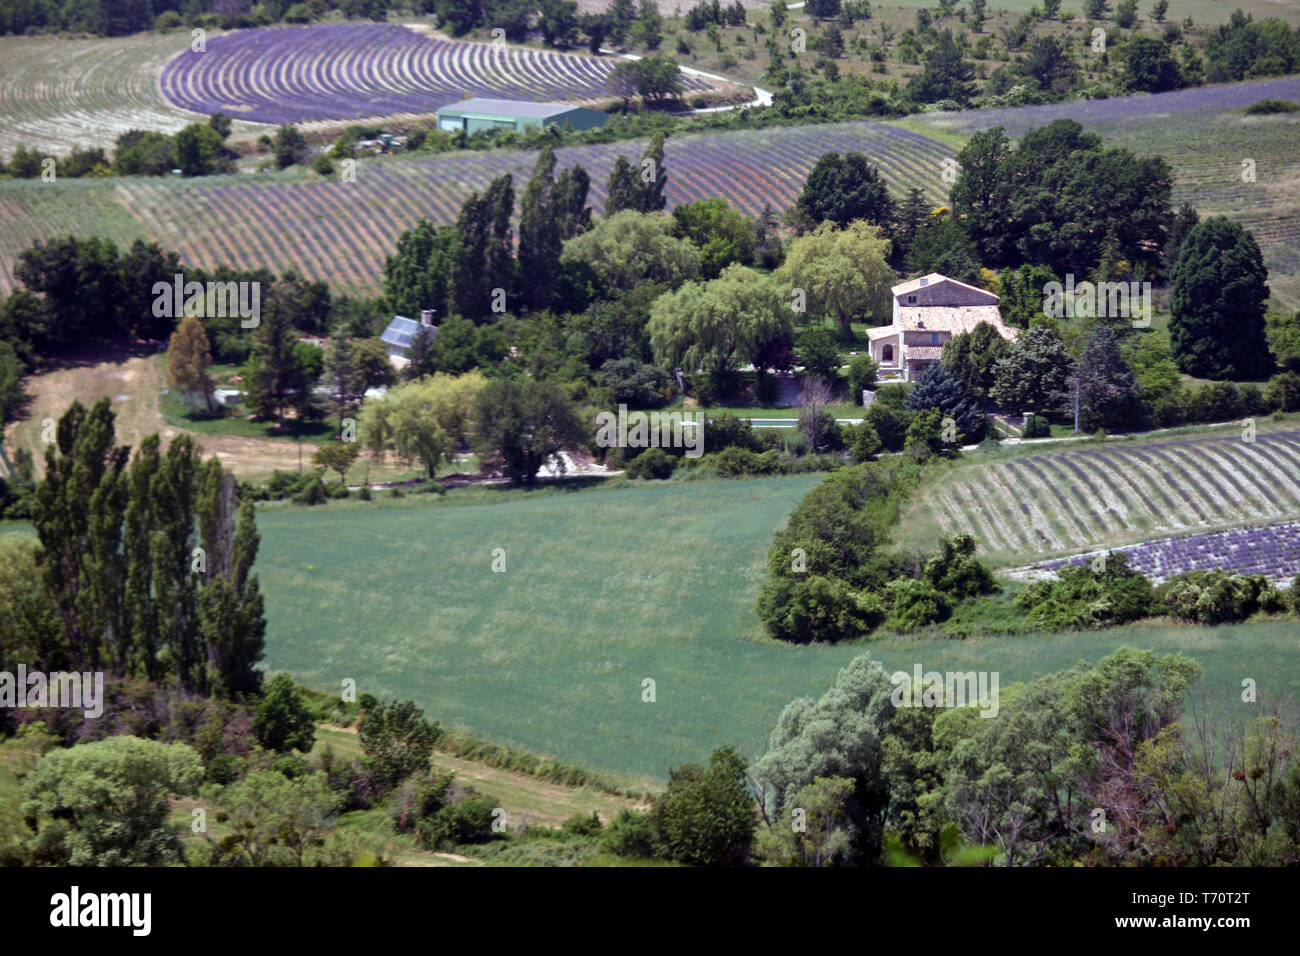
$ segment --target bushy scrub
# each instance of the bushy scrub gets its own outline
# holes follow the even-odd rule
[[[1046,630],[1103,628],[1137,620],[1150,614],[1155,600],[1151,581],[1129,567],[1123,554],[1110,553],[1089,564],[1062,568],[1055,579],[1037,582],[1016,597],[1015,605],[1026,612],[1026,622]]]
[[[660,448],[648,448],[635,457],[626,465],[625,472],[629,478],[635,478],[661,480],[671,477],[677,464],[676,459]]]
[[[885,610],[879,598],[870,593],[854,590],[840,577],[812,576],[803,579],[789,578],[768,579],[760,595],[759,614],[773,637],[795,643],[822,641],[836,642],[861,637],[871,633],[885,619]]]
[[[1263,604],[1275,609],[1280,605],[1279,597],[1263,575],[1244,575],[1215,570],[1211,571],[1193,571],[1178,575],[1163,583],[1156,591],[1157,600],[1164,611],[1177,620],[1210,625],[1238,622],[1261,610]]]
[[[1050,437],[1050,423],[1044,416],[1036,415],[1029,415],[1025,420],[1022,432],[1022,436],[1027,439],[1032,439]]]
[[[957,600],[988,594],[998,589],[992,574],[976,557],[978,547],[975,539],[970,534],[959,534],[953,537],[941,539],[939,550],[924,564],[923,580],[939,592]]]
[[[891,610],[886,622],[887,626],[897,630],[915,630],[944,620],[952,609],[945,596],[927,582],[903,577],[889,582],[885,589],[885,599]]]
[[[776,473],[781,469],[777,451],[768,451],[757,454],[747,449],[736,446],[730,446],[709,457],[709,461],[715,473],[721,477],[731,478],[758,475],[768,475]]]

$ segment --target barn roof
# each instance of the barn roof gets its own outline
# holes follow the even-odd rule
[[[400,316],[395,316],[381,336],[381,340],[388,344],[402,348],[407,348],[411,347],[416,333],[421,326],[421,322]]]
[[[438,113],[461,113],[534,118],[542,119],[570,111],[577,108],[574,104],[554,103],[545,103],[485,98],[471,98],[466,100],[444,106],[439,109]]]
[[[898,326],[907,331],[929,331],[948,332],[954,335],[971,332],[981,321],[990,324],[1005,338],[1013,341],[1017,336],[1017,330],[1004,326],[997,305],[981,306],[957,306],[953,307],[931,306],[911,306],[898,308]]]
[[[999,298],[996,294],[937,273],[932,273],[926,276],[912,279],[891,288],[891,293],[896,296],[917,291],[921,288],[947,283],[978,293],[986,297],[992,302],[998,302]]]

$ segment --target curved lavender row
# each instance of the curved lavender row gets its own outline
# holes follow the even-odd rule
[[[1113,549],[1127,557],[1130,566],[1157,581],[1188,571],[1218,569],[1246,574],[1262,574],[1274,580],[1289,581],[1300,573],[1300,520],[1271,525],[1171,537]],[[1041,570],[1055,571],[1068,565],[1081,565],[1089,562],[1097,552],[1045,562],[1035,566]]]
[[[160,79],[162,93],[172,104],[201,113],[223,112],[245,120],[274,123],[357,118],[395,113],[428,113],[468,96],[557,100],[588,100],[606,97],[605,79],[618,60],[511,48],[496,49],[491,44],[441,41],[395,24],[339,24],[318,26],[269,28],[234,32],[209,39],[205,52],[187,51],[166,64]],[[682,76],[687,92],[711,88],[708,82],[694,76]]]

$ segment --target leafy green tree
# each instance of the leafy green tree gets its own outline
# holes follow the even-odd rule
[[[1040,89],[1046,92],[1065,93],[1072,88],[1077,75],[1078,69],[1070,49],[1060,38],[1050,35],[1044,35],[1035,38],[1021,67],[1025,76],[1031,77]]]
[[[1010,347],[1006,355],[995,363],[993,384],[990,389],[990,397],[1004,410],[1012,413],[1033,412],[1058,406],[1070,388],[1069,381],[1073,371],[1074,358],[1056,333],[1045,327],[1036,326],[1021,334]]]
[[[1048,284],[1060,281],[1049,267],[1023,265],[1015,269],[1004,271],[1000,277],[998,290],[1001,297],[1000,310],[1004,323],[1027,330],[1036,319],[1044,316],[1043,308]]]
[[[746,762],[732,746],[714,750],[707,768],[691,765],[670,769],[667,790],[654,806],[651,816],[661,832],[664,849],[672,858],[691,865],[704,866],[736,865],[747,861],[757,822],[753,800],[746,785]]]
[[[286,672],[277,675],[266,684],[263,697],[255,709],[251,726],[259,744],[271,752],[284,753],[295,750],[305,753],[310,752],[315,740],[315,722],[304,698]]]
[[[663,19],[654,0],[640,0],[638,18],[631,31],[631,38],[648,50],[656,50],[662,41],[663,29]]]
[[[733,208],[721,196],[678,205],[673,211],[673,235],[691,241],[701,251],[701,276],[705,279],[717,278],[723,268],[732,263],[749,264],[754,257],[755,247],[755,225]]]
[[[176,160],[184,176],[203,176],[222,171],[223,138],[220,133],[209,125],[195,123],[187,126],[176,134]]]
[[[976,246],[960,223],[949,216],[938,216],[930,219],[915,235],[909,245],[905,260],[909,271],[915,274],[926,275],[936,272],[969,284],[978,283],[981,268]]]
[[[792,240],[787,250],[786,259],[775,275],[792,293],[789,302],[793,309],[803,304],[805,312],[792,314],[797,325],[833,318],[846,342],[852,338],[852,323],[856,320],[876,324],[884,323],[891,312],[890,287],[894,284],[895,275],[888,265],[890,246],[881,229],[855,220],[842,230],[826,221],[809,233]]]
[[[455,226],[436,227],[423,218],[413,228],[402,233],[398,238],[395,253],[387,258],[385,266],[385,296],[398,314],[417,317],[423,309],[446,309],[458,234]]]
[[[849,361],[848,381],[851,400],[856,404],[862,401],[862,391],[867,390],[875,390],[879,365],[868,353],[863,352],[852,356]]]
[[[852,152],[842,155],[831,151],[821,156],[810,172],[795,207],[794,215],[802,230],[811,230],[828,221],[844,228],[856,219],[889,230],[896,216],[895,205],[878,170],[864,154]]]
[[[938,551],[925,562],[922,574],[923,580],[945,596],[958,600],[991,593],[998,589],[992,574],[976,557],[978,546],[976,541],[970,534],[963,534],[941,538]]]
[[[457,313],[478,322],[486,320],[514,287],[511,220],[514,205],[512,177],[507,174],[492,181],[482,197],[474,192],[463,206],[456,226],[457,236],[451,272],[451,299]]]
[[[378,791],[387,794],[408,777],[427,770],[430,758],[441,733],[440,726],[425,719],[422,710],[410,701],[382,703],[365,693],[359,701],[362,713],[358,733],[363,755],[363,763]]]
[[[955,335],[944,344],[940,363],[961,385],[966,394],[981,406],[987,400],[995,378],[996,363],[1006,356],[1011,345],[990,323],[980,322],[971,332]]]
[[[1137,0],[1119,0],[1115,10],[1115,24],[1122,29],[1131,29],[1136,25],[1138,11],[1137,6]]]
[[[355,343],[346,330],[340,330],[334,335],[331,347],[323,358],[323,373],[331,407],[340,420],[340,428],[344,418],[356,412],[360,405],[366,390],[366,383],[364,373],[358,361]]]
[[[817,376],[832,384],[839,380],[841,361],[841,353],[835,333],[826,327],[814,327],[806,331],[799,337],[798,344],[799,355],[807,373]]]
[[[839,804],[843,814],[839,826],[848,838],[840,853],[844,862],[871,865],[879,859],[890,786],[882,771],[882,741],[894,712],[891,682],[880,664],[864,653],[840,671],[832,687],[817,701],[804,697],[785,706],[768,742],[768,752],[754,765],[752,775],[762,789],[764,814],[769,820],[779,819],[794,807],[807,786],[822,778],[842,777],[853,782],[852,794]]]
[[[286,123],[280,126],[272,140],[272,147],[277,167],[283,169],[293,165],[305,162],[310,153],[310,148],[305,138],[295,125]]]
[[[656,282],[675,287],[699,274],[700,255],[691,242],[673,237],[671,218],[648,216],[629,209],[603,218],[588,231],[565,242],[562,257],[567,263],[582,263],[588,266],[608,289],[629,290],[644,282]]]
[[[1267,272],[1258,243],[1249,232],[1224,217],[1213,217],[1193,226],[1182,243],[1174,269],[1171,297],[1170,339],[1176,361],[1183,372],[1199,377],[1218,379],[1262,379],[1273,370],[1265,332],[1265,303],[1268,297]]]
[[[23,783],[22,814],[36,834],[29,845],[36,858],[50,864],[70,866],[159,866],[180,862],[183,851],[178,829],[169,823],[169,797],[194,795],[204,775],[203,765],[197,753],[184,743],[165,744],[132,736],[114,736],[47,753]]]
[[[312,379],[309,367],[304,364],[305,356],[298,352],[299,337],[286,310],[272,308],[261,317],[249,361],[244,373],[244,379],[248,384],[245,401],[259,417],[283,420],[284,413],[291,408],[302,407],[304,399],[309,398]]]
[[[475,442],[484,455],[499,454],[503,460],[505,473],[514,483],[528,485],[535,483],[539,470],[550,461],[563,468],[560,452],[584,442],[586,431],[565,394],[554,382],[527,380],[521,383],[495,378],[477,393]]]
[[[939,34],[935,43],[926,51],[923,71],[908,83],[907,94],[910,99],[920,104],[933,103],[943,100],[952,100],[964,106],[969,102],[975,91],[973,64],[966,58],[962,48],[949,29]]]
[[[640,212],[642,193],[638,172],[625,156],[619,156],[616,160],[608,181],[605,213],[606,219],[624,211]]]
[[[340,486],[344,486],[347,472],[355,462],[360,453],[360,446],[354,442],[331,441],[320,446],[312,456],[312,464],[335,471],[339,474]]]
[[[1156,37],[1135,36],[1128,43],[1125,53],[1125,70],[1122,82],[1128,89],[1149,92],[1163,92],[1176,89],[1183,84],[1178,65],[1166,42]]]
[[[663,368],[706,369],[720,381],[741,363],[757,363],[765,346],[774,338],[790,329],[789,308],[775,280],[734,262],[725,268],[718,278],[706,283],[686,282],[675,291],[663,294],[652,305],[647,330],[656,362]]]
[[[330,786],[324,773],[312,773],[290,779],[275,770],[255,770],[242,779],[228,785],[205,788],[204,795],[217,809],[229,828],[229,834],[218,839],[208,838],[213,844],[211,861],[213,865],[239,866],[311,866],[315,850],[325,845],[325,838],[343,804],[343,796]]]

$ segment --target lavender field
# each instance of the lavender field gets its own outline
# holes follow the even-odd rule
[[[0,207],[11,227],[0,233],[0,292],[12,287],[13,260],[35,239],[67,234],[103,236],[127,246],[136,236],[151,237],[196,265],[266,266],[280,273],[292,267],[308,278],[326,280],[338,291],[367,294],[379,292],[385,262],[401,232],[423,217],[440,224],[454,222],[465,199],[496,176],[511,173],[520,192],[531,171],[536,154],[522,151],[495,151],[426,158],[389,158],[361,163],[354,183],[295,170],[274,175],[209,177],[197,182],[170,177],[122,181],[85,179],[50,190],[35,181],[0,181]],[[915,184],[935,202],[942,202],[940,169],[952,150],[935,140],[885,124],[862,122],[810,127],[730,132],[668,139],[666,150],[668,206],[720,195],[746,214],[757,215],[768,202],[778,213],[792,204],[813,164],[825,151],[865,151],[897,194]],[[592,176],[592,207],[601,212],[608,175],[618,156],[639,156],[645,141],[557,149],[560,167],[582,164]]]
[[[938,534],[969,533],[978,540],[984,553],[998,563],[1023,564],[1028,559],[1072,555],[1104,548],[1116,548],[1159,537],[1245,525],[1280,525],[1300,517],[1300,432],[1291,427],[1258,434],[1255,441],[1243,441],[1237,428],[1226,430],[1225,436],[1110,443],[959,465],[930,482],[906,509],[897,538],[904,547],[921,546]],[[1211,556],[1241,551],[1242,540],[1229,538],[1219,542],[1202,542]],[[1295,543],[1295,533],[1275,539],[1259,532],[1258,548],[1280,548],[1283,540]],[[1149,561],[1175,562],[1186,549],[1180,545],[1174,551],[1152,552]],[[1278,557],[1280,568],[1290,568],[1295,558]]]
[[[1289,583],[1300,573],[1300,522],[1292,521],[1267,526],[1231,529],[1223,531],[1165,538],[1114,549],[1114,553],[1124,553],[1130,566],[1158,582],[1184,572],[1200,570],[1220,570],[1263,575],[1276,582]],[[1067,565],[1084,565],[1096,556],[1096,552],[1039,564],[1037,568],[1054,572]]]
[[[160,81],[163,94],[172,105],[204,114],[220,111],[240,119],[268,123],[353,119],[401,113],[428,114],[447,104],[472,96],[536,100],[587,101],[612,98],[605,90],[605,79],[618,59],[438,39],[395,24],[342,24],[239,31],[210,39],[204,52],[185,50],[164,67]],[[708,83],[694,76],[682,77],[688,93],[709,88]]]

